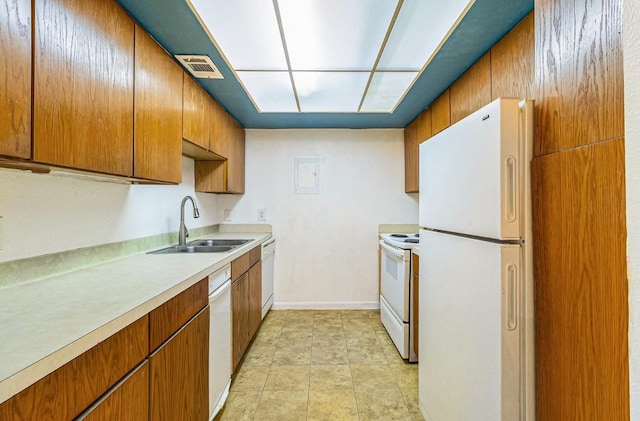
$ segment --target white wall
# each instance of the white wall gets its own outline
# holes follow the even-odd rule
[[[628,274],[629,280],[629,335],[631,414],[631,419],[640,420],[640,217],[640,88],[640,3],[636,0],[624,0],[623,9],[623,35],[625,102],[625,137],[626,167],[627,233]]]
[[[0,262],[67,250],[154,235],[178,230],[180,202],[185,195],[194,195],[193,160],[183,157],[183,179],[181,185],[133,185],[110,181],[100,181],[88,177],[65,174],[36,174],[26,171],[0,169],[0,214],[3,218],[4,232],[4,249],[0,251]],[[189,229],[219,223],[216,212],[216,195],[206,194],[195,194],[201,217],[194,220],[188,203],[186,209],[186,224]]]
[[[383,130],[248,130],[246,138],[246,194],[242,196],[218,196],[218,214],[222,217],[224,209],[231,209],[231,223],[257,223],[257,210],[265,207],[267,211],[267,223],[272,224],[277,244],[274,301],[281,307],[349,308],[377,306],[378,286],[377,228],[380,223],[417,223],[418,210],[417,195],[410,196],[404,193],[404,166],[403,131],[399,129]],[[294,157],[320,157],[320,193],[316,195],[294,195]]]

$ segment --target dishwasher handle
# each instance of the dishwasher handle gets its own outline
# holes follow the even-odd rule
[[[209,304],[213,303],[214,302],[224,293],[230,288],[231,284],[231,280],[229,278],[227,281],[218,288],[212,293],[209,296]]]

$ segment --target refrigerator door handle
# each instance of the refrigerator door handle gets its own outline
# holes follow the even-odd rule
[[[518,304],[517,300],[518,294],[517,271],[517,267],[510,263],[507,267],[507,309],[506,326],[509,331],[514,331],[517,327],[517,322]]]
[[[517,211],[517,180],[516,159],[512,156],[508,156],[505,161],[506,171],[506,194],[505,207],[506,205],[505,214],[505,219],[509,222],[515,222],[518,209]]]

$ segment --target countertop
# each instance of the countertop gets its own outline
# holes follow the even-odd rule
[[[6,400],[81,354],[246,252],[270,238],[272,233],[239,233],[222,232],[205,235],[206,238],[234,238],[255,240],[226,253],[160,254],[138,254],[79,270],[36,281],[23,283],[0,289],[0,404]]]

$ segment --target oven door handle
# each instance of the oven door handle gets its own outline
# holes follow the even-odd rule
[[[380,240],[379,243],[383,250],[389,254],[390,254],[397,257],[397,258],[404,259],[405,255],[405,251],[403,250],[399,250],[385,243],[384,240]]]

